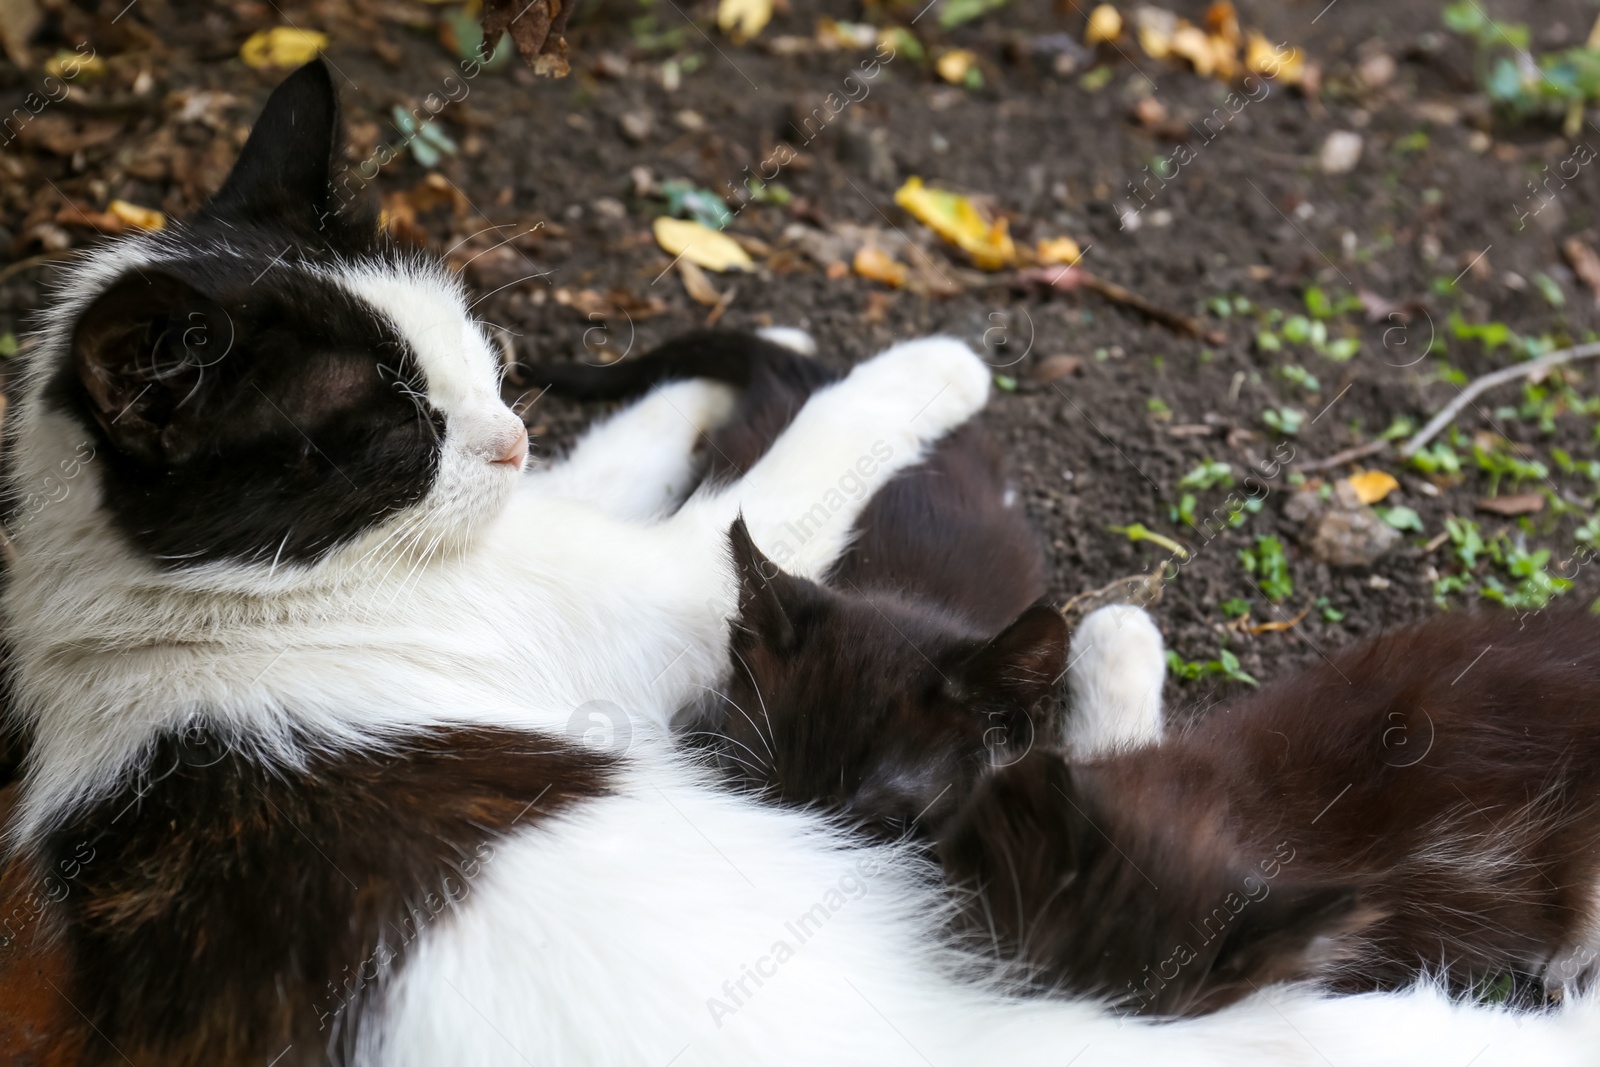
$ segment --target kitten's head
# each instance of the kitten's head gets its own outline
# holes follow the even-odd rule
[[[134,553],[169,571],[219,563],[257,565],[283,575],[378,541],[433,550],[458,547],[508,499],[526,455],[526,431],[499,395],[499,361],[481,326],[470,317],[461,286],[433,261],[399,253],[380,238],[371,211],[342,202],[332,183],[341,140],[337,98],[326,67],[320,60],[295,71],[272,94],[223,188],[189,224],[109,245],[68,276],[25,387],[13,480],[13,519],[24,552],[36,525],[71,537],[91,522],[110,527]],[[66,486],[60,501],[38,491],[52,482]]]
[[[982,769],[1011,760],[1050,731],[1046,723],[1066,660],[1067,632],[1059,613],[1047,607],[1032,607],[999,636],[984,637],[935,608],[886,595],[841,593],[784,573],[757,549],[740,519],[729,535],[739,581],[739,615],[731,640],[733,675],[717,721],[729,767],[743,781],[791,803],[813,804],[843,813],[876,832],[891,836],[935,826],[958,804]]]

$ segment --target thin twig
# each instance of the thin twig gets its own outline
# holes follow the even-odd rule
[[[1301,472],[1314,472],[1327,470],[1383,452],[1391,445],[1388,440],[1378,439],[1358,446],[1346,449],[1319,460],[1311,460],[1298,465]]]
[[[1399,457],[1407,459],[1452,422],[1461,411],[1485,391],[1505,383],[1537,375],[1551,368],[1575,360],[1600,356],[1600,341],[1552,352],[1526,363],[1504,368],[1482,376],[1471,382],[1402,447]]]
[[[1133,308],[1148,317],[1179,332],[1197,337],[1211,344],[1224,344],[1227,339],[1227,334],[1219,329],[1209,329],[1197,318],[1156,305],[1130,290],[1087,271],[1081,271],[1080,284],[1112,301]]]

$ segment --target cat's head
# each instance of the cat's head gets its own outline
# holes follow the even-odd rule
[[[732,678],[717,711],[728,766],[744,783],[770,791],[782,800],[835,810],[885,836],[931,828],[955,808],[982,769],[1014,759],[1052,729],[1046,724],[1066,662],[1067,630],[1059,613],[1045,606],[1029,609],[999,636],[976,634],[938,609],[886,595],[839,592],[784,573],[760,552],[740,519],[729,533],[739,584],[739,614],[731,636]]]
[[[191,221],[168,230],[113,243],[89,255],[64,281],[24,385],[13,468],[11,521],[24,554],[35,537],[61,543],[99,524],[135,554],[170,572],[217,565],[269,568],[282,577],[382,542],[399,549],[453,550],[505,506],[527,454],[525,428],[499,397],[500,361],[482,326],[471,317],[462,287],[434,261],[397,251],[380,237],[371,210],[342,202],[332,185],[342,143],[337,97],[326,66],[318,60],[291,74],[272,94],[222,189]]]

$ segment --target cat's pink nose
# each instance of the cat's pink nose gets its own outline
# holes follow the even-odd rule
[[[497,464],[505,465],[519,471],[523,468],[528,454],[529,439],[525,428],[519,427],[516,436],[512,439],[499,456],[492,461]]]

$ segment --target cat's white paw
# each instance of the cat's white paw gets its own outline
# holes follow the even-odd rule
[[[881,398],[906,408],[915,433],[934,437],[960,425],[982,409],[988,397],[991,379],[989,369],[970,347],[956,338],[937,336],[898,344],[852,370],[850,378],[862,383]]]
[[[1069,671],[1071,710],[1065,738],[1076,757],[1085,758],[1117,748],[1135,746],[1158,740],[1162,734],[1161,693],[1165,675],[1165,656],[1161,633],[1147,612],[1132,605],[1111,605],[1091,613],[1080,623],[1072,637]]]
[[[758,336],[766,340],[783,346],[803,356],[812,357],[817,354],[817,344],[812,335],[802,328],[775,326],[756,330]]]

